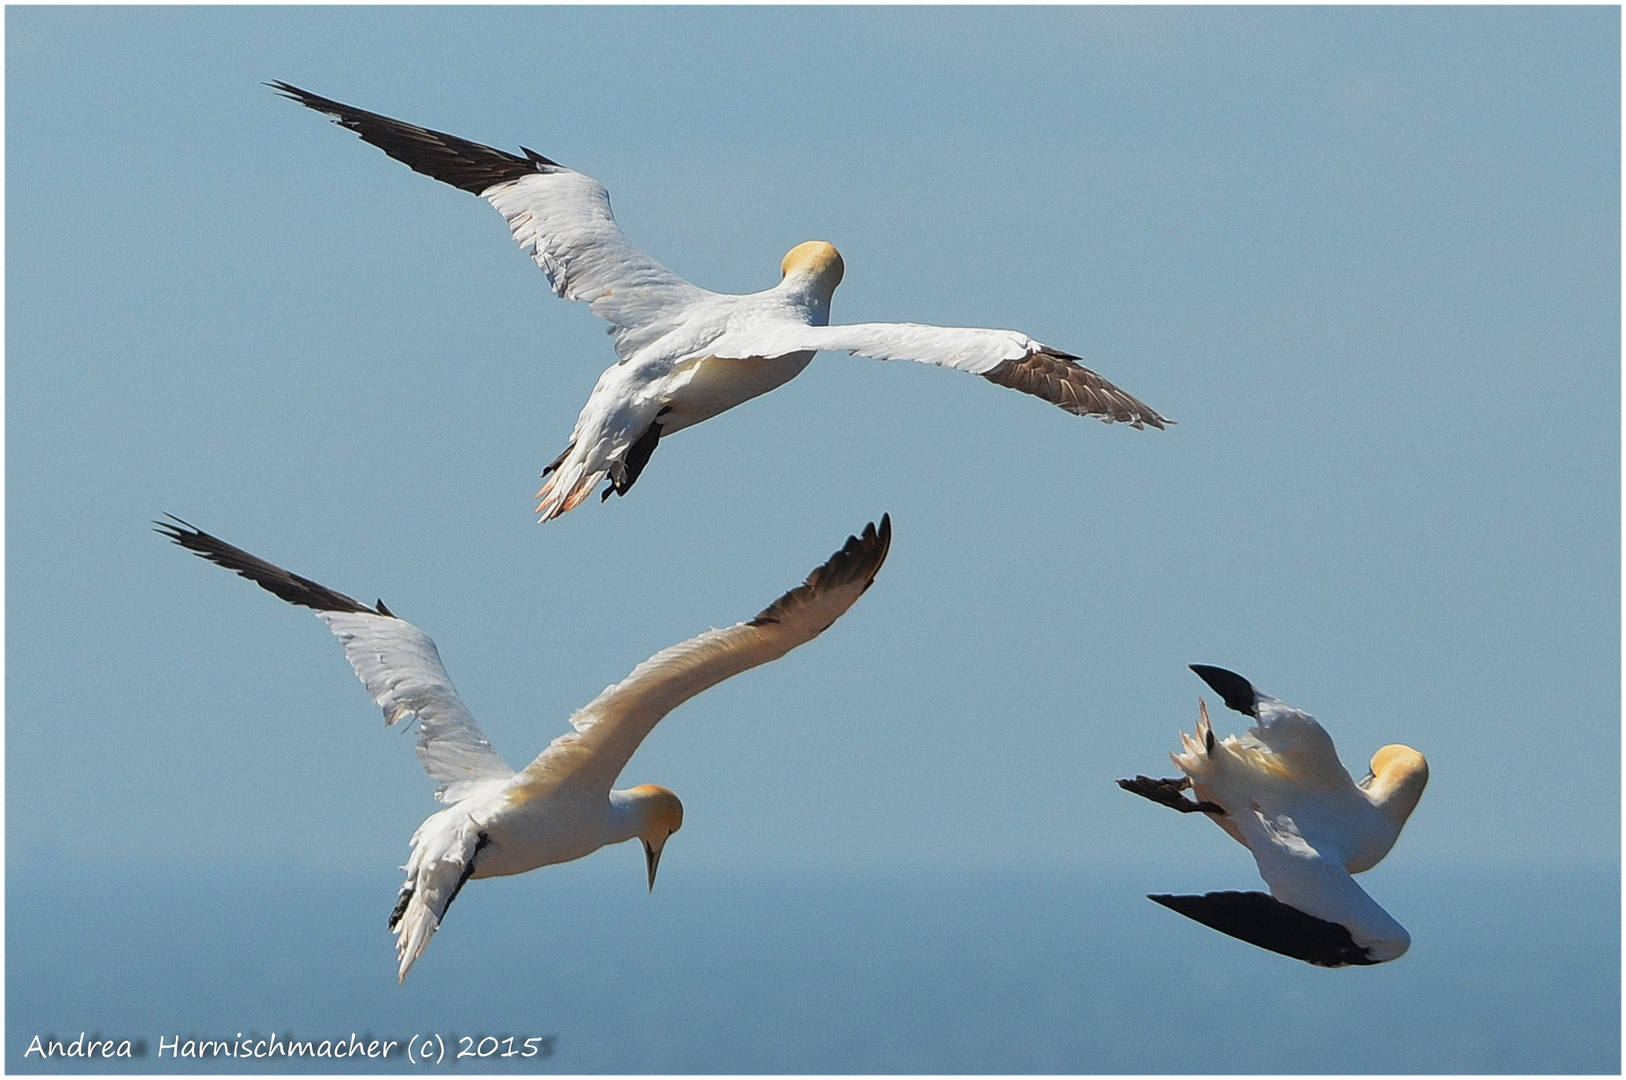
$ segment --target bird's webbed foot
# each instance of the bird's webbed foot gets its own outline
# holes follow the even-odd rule
[[[655,450],[660,438],[662,426],[656,419],[628,449],[620,470],[611,469],[609,488],[605,488],[600,501],[607,500],[611,494],[624,496],[637,480]],[[661,415],[670,410],[662,409]]]
[[[1117,784],[1123,789],[1183,813],[1202,812],[1225,815],[1224,809],[1217,804],[1204,800],[1200,801],[1181,794],[1192,785],[1190,779],[1184,776],[1174,779],[1155,779],[1139,774],[1134,779],[1118,779]]]

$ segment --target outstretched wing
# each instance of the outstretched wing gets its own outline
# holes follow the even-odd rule
[[[804,583],[781,597],[749,621],[725,629],[711,630],[657,653],[570,718],[575,731],[559,737],[520,774],[517,793],[523,798],[550,792],[566,785],[607,793],[638,745],[666,714],[690,698],[732,676],[778,658],[822,633],[867,590],[887,555],[891,533],[889,516],[883,516],[878,529],[873,523],[809,575]]]
[[[1345,868],[1346,859],[1340,852],[1319,849],[1302,832],[1292,817],[1285,814],[1269,815],[1256,809],[1232,815],[1274,898],[1292,909],[1347,929],[1355,945],[1365,951],[1371,964],[1393,959],[1405,952],[1410,944],[1409,933],[1359,886]]]
[[[420,723],[416,755],[430,776],[440,784],[435,797],[452,803],[466,795],[469,785],[485,780],[510,778],[515,771],[497,754],[452,685],[432,640],[415,626],[395,617],[362,613],[322,612],[320,616],[343,643],[348,661],[384,713],[386,725],[414,715]]]
[[[1227,891],[1195,895],[1149,895],[1149,899],[1216,930],[1259,947],[1323,967],[1374,964],[1366,950],[1355,944],[1347,927],[1302,912],[1264,893]]]
[[[521,156],[342,104],[279,81],[267,84],[298,103],[325,114],[413,170],[485,198],[504,216],[516,241],[538,263],[559,297],[590,302],[593,313],[611,322],[618,353],[624,358],[669,329],[676,312],[709,294],[666,269],[627,239],[612,216],[608,192],[596,181],[523,147]]]
[[[870,323],[811,327],[787,322],[731,329],[710,346],[711,354],[724,358],[774,357],[802,351],[843,351],[880,360],[904,359],[947,367],[982,376],[992,382],[1040,397],[1076,415],[1096,417],[1106,422],[1123,422],[1140,429],[1147,425],[1161,429],[1173,422],[1078,362],[1079,358],[1052,348],[1013,330],[949,327],[910,323]]]
[[[205,559],[238,573],[288,602],[314,609],[343,643],[348,660],[383,712],[389,725],[414,715],[420,721],[417,754],[429,775],[441,785],[436,794],[442,801],[457,801],[470,784],[489,779],[507,779],[514,772],[494,750],[450,682],[433,641],[417,627],[392,615],[381,601],[372,609],[345,595],[276,566],[175,518],[176,524],[156,523],[161,534]]]

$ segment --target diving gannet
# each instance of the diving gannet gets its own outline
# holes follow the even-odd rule
[[[1117,781],[1125,789],[1181,811],[1203,813],[1251,851],[1270,892],[1216,892],[1203,895],[1153,895],[1148,898],[1222,932],[1261,947],[1320,966],[1369,965],[1396,959],[1410,948],[1409,933],[1357,885],[1351,875],[1370,869],[1387,855],[1426,787],[1429,772],[1424,756],[1404,744],[1385,745],[1372,757],[1368,776],[1357,785],[1339,761],[1331,738],[1313,717],[1258,691],[1242,676],[1218,667],[1192,664],[1192,669],[1224,698],[1225,705],[1258,721],[1246,735],[1216,741],[1202,701],[1195,737],[1182,733],[1183,752],[1170,756],[1185,775],[1176,779],[1137,778]],[[1182,794],[1189,786],[1196,801]]]

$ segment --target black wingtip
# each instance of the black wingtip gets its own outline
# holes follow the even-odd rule
[[[179,534],[181,530],[176,528],[177,524],[187,530],[198,532],[197,527],[177,516],[164,511],[164,517],[170,521],[153,520],[154,530],[174,540],[175,535]]]
[[[527,147],[522,144],[520,148],[530,162],[546,169],[560,169],[564,168],[559,163]]]
[[[332,113],[345,107],[340,103],[320,96],[281,80],[270,80],[263,84],[282,96],[314,110]]]
[[[1235,672],[1209,665],[1192,664],[1188,666],[1214,690],[1221,695],[1226,707],[1252,717],[1257,717],[1257,692],[1249,681]]]
[[[836,584],[857,578],[861,575],[865,578],[861,591],[867,591],[888,556],[892,534],[890,515],[884,512],[878,523],[868,523],[859,534],[849,536],[840,550],[822,567],[815,571],[815,576],[820,576],[820,585]]]
[[[1184,916],[1249,944],[1318,966],[1331,967],[1375,964],[1367,950],[1355,943],[1347,927],[1308,914],[1261,892],[1227,892],[1192,895],[1149,894],[1147,898]]]
[[[175,523],[154,521],[155,531],[204,559],[238,574],[289,603],[327,612],[350,612],[394,616],[382,607],[370,608],[348,596],[270,563],[212,535],[171,514],[165,514]]]
[[[151,523],[154,527],[154,531],[178,545],[197,552],[197,538],[210,535],[178,516],[165,512],[164,516],[168,521],[154,519]]]
[[[479,196],[498,183],[518,180],[534,174],[560,171],[563,167],[533,151],[523,157],[446,133],[412,124],[329,99],[279,80],[267,83],[273,90],[308,108],[327,115],[340,125],[415,171]]]
[[[862,590],[866,591],[873,583],[876,575],[886,559],[889,552],[892,535],[892,530],[889,513],[884,512],[878,526],[874,523],[867,524],[860,537],[849,538],[848,544],[844,549],[852,548],[855,554],[868,553],[869,574]]]
[[[878,525],[872,521],[857,535],[850,535],[841,548],[809,575],[802,585],[786,593],[749,621],[748,625],[759,626],[777,623],[786,612],[800,606],[821,590],[839,586],[862,579],[858,595],[862,595],[873,583],[889,552],[892,532],[889,514],[883,514]]]

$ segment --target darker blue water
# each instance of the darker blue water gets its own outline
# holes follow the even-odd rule
[[[7,868],[6,1067],[11,1072],[1046,1072],[1335,1072],[1614,1073],[1620,1070],[1620,888],[1615,868],[1510,874],[1456,869],[1381,880],[1381,899],[1414,933],[1414,949],[1397,963],[1367,969],[1319,970],[1244,946],[1148,903],[1145,891],[1202,888],[1204,882],[1149,881],[1145,872],[701,871],[665,866],[656,895],[645,895],[632,857],[471,884],[404,988],[394,985],[392,942],[383,925],[397,882],[390,871],[344,878],[290,867],[65,868],[22,859]],[[422,1066],[395,1055],[374,1062],[325,1059],[174,1059],[168,1040],[235,1040],[238,1035],[302,1040],[444,1038],[491,1036],[496,1056]],[[68,1041],[80,1034],[144,1043],[143,1058],[87,1063],[24,1057],[34,1035]],[[523,1058],[524,1037],[552,1038],[550,1055]]]

